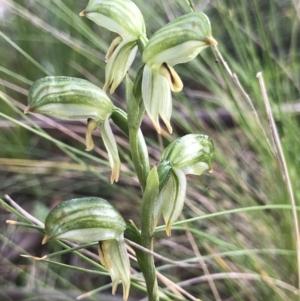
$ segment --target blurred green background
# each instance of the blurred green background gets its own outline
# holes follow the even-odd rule
[[[218,47],[231,69],[237,76],[252,101],[250,105],[212,50],[208,48],[190,63],[174,66],[184,82],[184,91],[173,95],[172,125],[175,130],[173,135],[157,136],[147,116],[141,128],[148,143],[151,166],[158,162],[162,149],[177,137],[190,133],[202,133],[212,136],[216,150],[213,173],[200,176],[189,176],[186,203],[179,223],[174,227],[171,238],[167,238],[162,228],[158,228],[155,238],[155,252],[172,260],[190,264],[185,266],[156,259],[159,274],[158,278],[163,300],[181,300],[266,301],[299,300],[299,295],[295,224],[285,173],[277,159],[264,102],[256,74],[262,71],[280,139],[284,152],[296,205],[300,206],[300,142],[299,138],[300,86],[300,9],[298,1],[284,0],[233,0],[213,1],[195,1],[196,10],[205,12],[211,20],[213,36],[219,43]],[[105,54],[115,35],[79,15],[89,1],[55,0],[0,0],[0,187],[2,200],[7,195],[28,212],[42,221],[50,208],[62,200],[92,195],[108,199],[118,208],[124,217],[139,223],[140,191],[128,150],[128,138],[113,126],[121,156],[122,170],[119,182],[113,185],[109,183],[110,170],[100,136],[95,138],[96,149],[86,154],[84,143],[85,124],[78,122],[62,122],[38,115],[24,116],[23,111],[27,104],[27,94],[32,82],[46,75],[61,75],[85,78],[102,88],[104,79]],[[34,230],[6,225],[5,221],[18,218],[0,205],[0,300],[73,300],[80,294],[100,288],[90,300],[121,300],[121,288],[114,297],[110,295],[109,277],[72,269],[57,263],[97,270],[93,266],[72,253],[53,258],[54,263],[38,262],[19,256],[23,254],[42,256],[61,249],[56,243],[41,246],[42,236]],[[164,24],[191,10],[185,0],[163,1],[150,1],[134,0],[144,15],[149,37]],[[137,264],[132,260],[133,281],[129,300],[146,300]],[[123,84],[111,97],[116,105],[126,110]],[[133,80],[141,62],[138,55],[129,73]],[[254,117],[252,105],[255,109],[259,121]],[[88,249],[95,253],[96,249],[92,247]]]

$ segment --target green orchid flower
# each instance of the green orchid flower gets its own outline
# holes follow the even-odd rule
[[[112,170],[111,179],[111,183],[118,181],[121,165],[116,142],[109,123],[109,119],[112,113],[114,108],[113,104],[104,91],[93,84],[83,79],[60,76],[49,76],[36,81],[31,87],[28,98],[28,106],[24,113],[39,113],[63,120],[88,120],[86,135],[86,150],[89,151],[93,149],[94,145],[92,137],[92,132],[99,127],[104,144],[107,150],[110,164]]]
[[[184,203],[186,192],[186,174],[200,175],[205,171],[212,171],[212,158],[214,154],[214,146],[211,138],[205,135],[197,134],[190,134],[175,140],[163,151],[158,169],[159,181],[159,195],[155,205],[154,214],[154,221],[155,225],[162,214],[166,224],[166,232],[169,237],[171,234],[171,226],[177,219],[181,213]]]
[[[159,116],[161,117],[170,133],[172,133],[172,129],[170,121],[172,110],[172,104],[171,91],[178,92],[182,90],[183,86],[181,79],[172,67],[177,64],[184,63],[192,60],[204,49],[212,45],[218,44],[211,34],[211,27],[209,19],[205,14],[197,12],[192,12],[176,19],[164,26],[153,35],[146,46],[143,55],[143,61],[145,65],[143,73],[142,86],[142,95],[146,110],[152,122],[158,133],[162,133],[159,122]]]
[[[114,92],[121,82],[129,69],[133,61],[137,51],[137,41],[142,37],[146,37],[145,25],[143,17],[137,6],[131,0],[90,0],[85,10],[79,14],[85,16],[93,21],[100,26],[117,33],[119,36],[115,39],[113,41],[107,53],[106,57],[107,63],[105,73],[106,80],[103,88],[105,92],[111,85],[110,93]]]
[[[118,211],[104,199],[96,197],[86,197],[65,201],[54,207],[46,217],[45,226],[45,235],[42,244],[54,240],[66,240],[79,243],[98,242],[98,247],[100,261],[104,268],[108,270],[112,280],[112,293],[115,294],[119,281],[121,281],[123,286],[123,299],[126,301],[129,295],[131,273],[130,272],[130,264],[124,239],[124,232],[126,228],[126,223]]]

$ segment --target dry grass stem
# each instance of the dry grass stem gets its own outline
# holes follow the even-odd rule
[[[271,134],[272,138],[276,151],[276,158],[281,169],[283,178],[287,187],[292,209],[293,220],[294,226],[296,246],[297,253],[298,275],[298,288],[300,291],[300,243],[299,228],[299,224],[296,206],[296,202],[294,196],[293,189],[288,170],[285,157],[277,129],[272,112],[263,77],[262,72],[259,72],[257,75],[259,82],[263,98],[265,104],[268,117]]]
[[[199,260],[199,262],[204,273],[207,278],[209,285],[212,291],[214,296],[217,301],[221,301],[221,298],[215,284],[213,280],[210,276],[210,274],[205,262],[203,259],[198,247],[195,241],[193,236],[192,236],[191,232],[187,231],[186,230],[186,234],[189,241],[196,256]],[[186,226],[185,226],[186,228],[188,227]]]
[[[33,216],[26,211],[21,207],[13,200],[8,195],[4,195],[5,198],[11,205],[13,207],[22,214],[29,220],[35,224],[44,228],[44,224]]]
[[[257,123],[264,136],[265,139],[271,152],[274,154],[273,148],[267,136],[263,126],[260,120],[257,112],[254,106],[253,102],[248,94],[244,89],[239,80],[236,74],[232,72],[232,71],[227,63],[224,59],[222,55],[217,46],[213,46],[213,49],[222,65],[223,65],[225,69],[233,81],[236,86],[247,101],[251,109]]]

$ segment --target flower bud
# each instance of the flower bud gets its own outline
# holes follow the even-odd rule
[[[200,134],[189,134],[177,139],[167,146],[163,152],[161,156],[161,162],[169,162],[172,167],[182,170],[185,174],[189,174],[200,175],[206,170],[212,170],[212,158],[214,154],[214,147],[212,139],[209,136]]]
[[[111,85],[110,93],[113,93],[123,79],[126,73],[129,69],[133,61],[137,51],[137,42],[142,36],[145,37],[146,35],[144,20],[142,15],[135,3],[130,0],[90,0],[85,10],[79,14],[93,20],[97,24],[111,31],[116,32],[119,36],[114,40],[109,48],[106,56],[107,62],[105,73],[106,82],[103,89],[106,91]]]
[[[113,104],[104,91],[93,84],[83,79],[60,76],[49,76],[38,80],[33,84],[29,92],[28,100],[29,104],[24,113],[38,113],[64,120],[88,120],[86,135],[86,150],[89,151],[93,149],[94,145],[92,137],[92,132],[99,126],[101,133],[106,148],[108,152],[109,160],[112,169],[111,182],[118,181],[120,169],[120,161],[118,153],[117,146],[108,121],[112,113],[114,108]]]
[[[186,174],[191,174],[200,175],[207,170],[212,171],[212,159],[214,152],[214,146],[211,138],[205,135],[195,134],[190,134],[177,139],[167,147],[166,147],[161,156],[160,165],[158,166],[159,184],[160,191],[154,210],[154,223],[156,224],[160,216],[163,215],[166,225],[166,232],[168,236],[170,236],[172,223],[177,220],[183,208],[186,192]]]
[[[99,241],[99,252],[100,262],[108,271],[112,279],[113,285],[113,294],[114,294],[120,280],[123,285],[123,298],[127,301],[130,285],[130,264],[124,240],[124,232],[126,228],[126,223],[118,211],[104,199],[96,197],[87,197],[83,198],[74,199],[63,202],[58,205],[47,215],[45,223],[45,236],[42,242],[44,244],[49,241],[61,239],[75,242],[84,243]]]
[[[146,46],[143,55],[143,60],[145,64],[143,75],[142,88],[142,92],[145,108],[157,131],[160,133],[160,127],[158,119],[160,115],[171,134],[172,128],[170,124],[170,120],[172,108],[171,91],[178,92],[182,90],[183,86],[182,81],[172,66],[190,61],[198,55],[202,50],[211,45],[216,45],[217,41],[211,36],[211,28],[209,19],[205,14],[197,12],[192,12],[176,19],[164,26],[153,35]]]

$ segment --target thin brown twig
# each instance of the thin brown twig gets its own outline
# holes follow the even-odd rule
[[[210,274],[210,277],[215,280],[237,279],[241,281],[250,280],[254,280],[267,281],[275,285],[284,289],[292,292],[297,295],[300,295],[300,294],[299,290],[295,287],[287,283],[280,280],[254,273],[243,273],[233,272],[229,272],[227,273],[222,273]],[[208,277],[205,275],[197,277],[178,283],[179,286],[183,287],[192,285],[203,282],[208,281]]]
[[[271,134],[273,142],[275,147],[276,153],[276,158],[282,171],[283,178],[285,182],[291,203],[293,219],[296,244],[297,255],[298,271],[298,288],[300,291],[300,243],[299,228],[299,224],[296,206],[296,202],[294,196],[293,189],[290,178],[287,166],[285,157],[275,122],[273,116],[272,111],[266,89],[262,73],[260,71],[257,75],[259,82],[268,117]]]
[[[176,261],[171,260],[152,251],[148,249],[141,246],[142,245],[137,244],[130,240],[126,239],[124,240],[130,245],[144,252],[152,255],[156,258],[165,262],[172,264],[176,266],[187,268],[191,268],[191,267],[195,268],[199,267],[199,264],[192,264],[184,263]]]
[[[228,64],[224,59],[222,55],[217,46],[213,46],[213,49],[217,56],[219,60],[224,67],[227,72],[236,86],[247,101],[251,109],[257,123],[259,127],[262,132],[270,150],[274,156],[274,151],[272,146],[264,129],[263,125],[262,125],[257,112],[254,106],[253,102],[248,94],[244,89],[235,73],[233,73]]]
[[[199,260],[199,262],[204,273],[207,278],[209,285],[212,291],[214,296],[217,301],[221,301],[221,298],[219,293],[208,269],[199,249],[200,248],[198,248],[193,236],[192,236],[191,232],[188,231],[188,227],[186,226],[187,229],[186,234],[189,240],[193,250],[196,256]]]
[[[33,216],[26,211],[13,200],[11,199],[9,195],[4,195],[5,198],[11,205],[13,207],[22,214],[29,220],[35,224],[44,228],[44,224]]]

